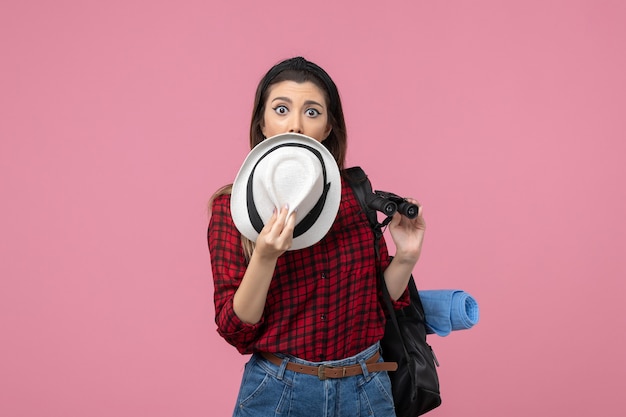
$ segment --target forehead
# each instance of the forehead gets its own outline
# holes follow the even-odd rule
[[[282,81],[272,85],[268,88],[268,92],[267,96],[268,100],[272,100],[277,97],[284,97],[292,100],[296,100],[300,99],[305,100],[314,100],[324,104],[326,104],[326,97],[323,90],[318,87],[317,85],[310,81],[300,82],[291,81],[287,80],[288,81]]]

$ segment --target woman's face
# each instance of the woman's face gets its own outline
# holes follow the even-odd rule
[[[320,142],[324,141],[330,133],[332,128],[329,123],[328,114],[328,108],[323,91],[311,82],[298,83],[293,81],[282,81],[269,87],[261,129],[265,138],[284,133],[299,133],[313,138]]]

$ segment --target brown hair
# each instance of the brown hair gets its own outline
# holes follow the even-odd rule
[[[332,128],[330,134],[322,143],[330,152],[336,161],[340,170],[343,170],[347,151],[347,134],[341,101],[337,87],[328,74],[320,67],[302,57],[295,57],[283,61],[272,67],[259,82],[255,95],[250,128],[250,150],[265,139],[261,130],[269,88],[273,85],[285,81],[293,81],[298,83],[311,82],[321,89],[326,99],[329,111],[329,122]],[[254,247],[254,243],[241,235],[242,247],[247,261],[249,261]],[[211,213],[212,204],[216,197],[232,193],[232,184],[220,188],[211,198],[209,202],[209,216]]]
[[[340,170],[344,168],[347,146],[347,132],[339,93],[335,84],[327,73],[319,66],[301,57],[295,57],[281,62],[270,69],[261,80],[256,91],[250,129],[250,145],[251,149],[265,139],[261,130],[269,88],[273,85],[283,81],[293,81],[298,83],[311,82],[321,89],[325,96],[329,110],[329,119],[332,129],[328,137],[322,142],[335,158]]]

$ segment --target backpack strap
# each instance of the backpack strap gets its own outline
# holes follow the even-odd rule
[[[378,260],[380,258],[379,243],[383,235],[383,228],[388,222],[379,223],[377,217],[377,212],[368,206],[366,197],[373,193],[371,183],[366,174],[361,167],[356,166],[344,170],[345,174],[345,178],[353,190],[361,207],[367,218],[374,235],[374,242],[376,257]],[[381,280],[381,284],[385,301],[390,314],[395,315],[390,302],[390,296],[383,277],[382,271],[378,271]]]
[[[376,211],[368,207],[366,203],[366,196],[373,193],[371,184],[366,174],[362,168],[358,166],[344,169],[345,174],[345,178],[353,190],[360,204],[363,211],[367,217],[372,229],[376,229],[378,226],[377,215]]]
[[[345,169],[345,178],[353,190],[363,210],[367,217],[374,234],[374,242],[377,261],[380,257],[379,248],[379,242],[383,235],[383,228],[385,223],[379,223],[377,219],[377,215],[376,211],[368,206],[366,200],[366,196],[372,193],[371,183],[362,168],[357,166]],[[398,335],[402,336],[396,314],[392,304],[390,295],[384,279],[383,272],[379,270],[378,273],[381,284],[382,293],[385,306],[396,330]],[[407,361],[409,356],[408,352],[403,345]],[[413,278],[409,279],[412,283]],[[415,288],[414,282],[412,287]]]

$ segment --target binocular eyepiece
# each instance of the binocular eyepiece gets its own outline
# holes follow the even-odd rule
[[[370,194],[366,198],[366,202],[369,208],[379,211],[389,217],[393,216],[397,212],[412,220],[419,215],[419,207],[416,205],[409,202],[405,199],[395,194],[388,192],[377,190]]]

